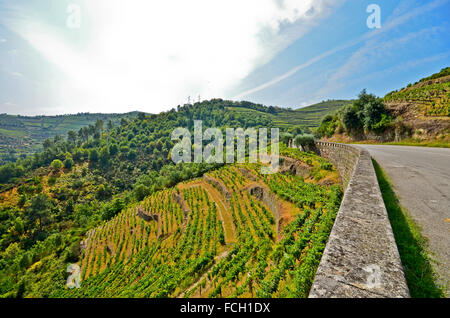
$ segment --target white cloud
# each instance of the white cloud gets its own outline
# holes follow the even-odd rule
[[[61,106],[71,111],[94,111],[115,112],[138,109],[150,112],[157,112],[184,103],[188,95],[195,96],[200,93],[203,98],[224,97],[226,91],[258,67],[269,61],[281,50],[303,35],[322,18],[345,0],[226,0],[168,0],[160,1],[128,0],[84,0],[82,7],[82,22],[80,30],[61,30],[44,22],[23,17],[9,22],[9,26],[27,40],[45,57],[63,71],[64,77],[57,89]],[[88,40],[81,49],[67,40],[67,34],[84,31],[89,20]]]
[[[0,38],[0,43],[5,43],[7,40],[3,38]]]

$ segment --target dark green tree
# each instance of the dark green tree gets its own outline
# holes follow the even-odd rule
[[[97,162],[99,159],[99,155],[97,149],[91,149],[89,153],[89,160],[92,162]]]
[[[34,229],[34,225],[38,220],[39,228],[38,232],[40,232],[48,220],[50,216],[50,210],[52,206],[51,202],[49,198],[46,194],[40,194],[32,198],[30,206],[27,210],[26,217],[26,223]]]

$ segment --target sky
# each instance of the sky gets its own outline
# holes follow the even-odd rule
[[[39,0],[0,0],[0,113],[28,115],[48,115],[84,112],[120,113],[137,110],[152,113],[158,113],[186,103],[213,98],[244,100],[275,106],[298,108],[329,99],[353,99],[363,89],[380,96],[450,66],[450,0],[244,0]],[[374,18],[373,4],[380,10],[379,20]],[[381,22],[376,27],[369,22]]]

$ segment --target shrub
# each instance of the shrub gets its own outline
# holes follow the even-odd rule
[[[331,171],[333,168],[332,164],[329,162],[324,161],[320,163],[320,167],[321,169]]]
[[[146,196],[150,194],[150,189],[144,185],[142,184],[138,184],[134,189],[134,193],[137,200],[138,201],[142,201]]]
[[[70,170],[73,166],[74,162],[72,158],[69,158],[65,159],[64,163],[64,167]]]
[[[63,162],[61,160],[57,159],[56,159],[54,160],[53,160],[51,164],[51,168],[55,171],[56,171],[60,170],[63,166]]]
[[[374,131],[378,129],[381,132],[384,127],[383,122],[381,125],[377,125],[382,119],[384,114],[384,123],[387,123],[386,111],[385,107],[381,99],[371,99],[366,105],[365,103],[363,112],[364,120],[364,128],[369,131]]]
[[[354,108],[350,106],[344,109],[342,117],[343,124],[347,133],[351,134],[361,130],[362,126],[363,126],[355,108]]]
[[[321,124],[317,130],[317,131],[321,137],[322,136],[331,137],[334,133],[337,127],[336,120],[332,115],[326,115],[322,120]]]

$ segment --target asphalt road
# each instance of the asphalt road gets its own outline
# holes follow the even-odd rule
[[[390,179],[400,202],[410,215],[422,228],[422,234],[429,239],[429,247],[432,253],[431,257],[439,263],[434,265],[435,269],[440,276],[439,283],[449,287],[450,277],[450,148],[436,148],[401,146],[360,145],[368,150],[373,158],[379,163]]]

